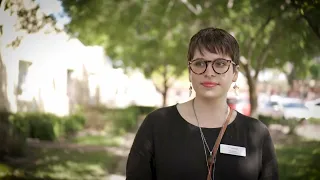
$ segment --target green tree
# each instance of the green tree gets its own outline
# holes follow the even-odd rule
[[[311,78],[316,80],[320,80],[320,64],[318,63],[316,64],[312,64],[310,68],[310,72]]]
[[[314,32],[319,39],[320,39],[320,19],[317,17],[320,17],[320,1],[318,0],[293,0],[290,4],[292,7],[296,9],[301,17],[307,22],[310,27]]]
[[[225,3],[224,13],[218,22],[218,26],[233,32],[239,43],[241,51],[241,64],[242,70],[246,76],[249,87],[251,110],[251,115],[256,117],[257,99],[257,85],[258,77],[261,71],[267,68],[276,68],[281,69],[288,61],[295,67],[299,74],[308,70],[307,62],[319,53],[320,42],[306,22],[300,15],[299,11],[291,6],[290,2],[286,1],[267,0],[261,1],[248,0],[246,1],[229,1],[229,4]],[[212,11],[213,5],[202,11],[203,17],[215,17],[215,11]],[[206,18],[199,17],[203,22]]]
[[[157,89],[163,96],[163,107],[166,103],[168,90],[174,80],[180,76],[186,68],[186,58],[188,39],[190,34],[186,17],[192,13],[185,10],[181,3],[169,0],[156,1],[139,1],[135,2],[121,1],[103,1],[99,0],[91,1],[70,1],[64,0],[63,4],[65,12],[71,17],[71,21],[67,28],[69,32],[77,37],[85,44],[89,45],[98,44],[104,46],[108,55],[117,63],[121,59],[120,67],[139,68],[148,78],[152,78]]]
[[[100,0],[90,1],[79,1],[64,0],[63,5],[66,12],[71,18],[68,30],[86,44],[99,44],[104,46],[113,59],[122,59],[124,67],[136,67],[141,69],[147,76],[156,73],[161,73],[165,79],[163,85],[167,84],[166,78],[178,76],[186,66],[183,62],[186,57],[186,53],[189,37],[201,28],[209,26],[221,27],[233,33],[239,42],[241,50],[241,67],[248,81],[252,114],[254,117],[257,106],[257,95],[256,88],[259,73],[266,68],[281,68],[288,61],[297,66],[301,67],[319,51],[319,43],[308,23],[302,18],[300,13],[289,1],[261,0],[226,1],[222,0],[211,1],[187,0],[175,1],[171,0],[135,1],[104,1]],[[173,72],[169,77],[168,72]],[[165,92],[168,88],[162,88]]]
[[[316,37],[310,41],[306,42],[306,43],[311,45],[313,41],[313,40],[317,41],[320,40],[320,18],[316,18],[320,16],[320,1],[308,0],[294,0],[289,3],[289,7],[296,11],[296,18],[300,20],[303,19],[307,24],[311,30],[315,33]],[[313,56],[306,57],[304,58],[311,58],[308,60],[306,59],[302,62],[305,62],[294,66],[292,66],[292,68],[288,70],[284,70],[287,76],[289,85],[292,86],[295,79],[305,79],[309,77],[309,78],[314,79],[319,79],[319,66],[317,63],[317,59]]]

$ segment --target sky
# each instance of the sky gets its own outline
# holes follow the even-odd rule
[[[62,25],[67,24],[70,20],[70,18],[65,15],[63,11],[63,9],[61,5],[61,1],[57,0],[36,0],[37,3],[38,1],[41,11],[42,11],[46,14],[53,14],[56,18],[58,22],[58,25]]]

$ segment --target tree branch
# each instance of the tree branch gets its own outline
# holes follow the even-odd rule
[[[248,42],[246,44],[247,47],[252,46],[250,45],[254,40],[254,39],[258,37],[265,27],[270,23],[273,18],[273,16],[272,18],[270,14],[269,16],[265,22],[265,23],[262,24],[256,32],[254,36],[249,38]]]
[[[5,9],[6,1],[8,0],[1,0],[0,9],[0,11],[4,11]]]
[[[168,79],[168,68],[165,64],[164,66],[164,69],[162,75],[163,79],[163,83],[164,91],[166,90]]]
[[[164,92],[160,89],[162,88],[159,88],[157,84],[153,81],[153,83],[157,91],[162,94]]]
[[[185,4],[188,9],[193,13],[196,15],[199,15],[201,12],[202,11],[201,8],[197,7],[199,6],[194,7],[191,3],[188,2],[188,0],[179,0],[184,4]]]
[[[271,46],[271,38],[269,42],[263,49],[262,49],[258,56],[259,60],[257,60],[257,67],[254,69],[256,70],[254,76],[255,80],[257,78],[260,71],[261,71],[262,67],[266,60],[269,52],[269,50]]]
[[[250,67],[248,66],[251,66],[247,63],[243,63],[245,62],[240,61],[241,67],[243,67],[245,72],[245,77],[246,75],[247,79],[251,78]]]
[[[257,67],[253,78],[256,80],[257,79],[259,74],[262,69],[261,66],[262,68],[262,64],[264,64],[267,59],[268,56],[270,51],[268,50],[266,50],[261,59],[259,62],[262,62],[258,64],[258,67]]]
[[[265,29],[267,25],[271,22],[272,18],[273,20],[274,18],[275,17],[271,16],[271,12],[269,16],[267,19],[259,28],[256,32],[254,36],[250,38],[246,44],[246,46],[248,50],[247,58],[249,62],[250,61],[252,57],[254,47],[253,47],[255,40],[263,34],[263,29]]]
[[[319,39],[320,41],[320,28],[316,26],[316,25],[312,23],[311,19],[305,15],[302,15],[302,16],[307,22],[316,35]]]
[[[320,28],[315,24],[314,24],[309,16],[306,16],[306,15],[308,12],[306,12],[305,13],[306,9],[302,7],[304,6],[300,4],[298,4],[299,1],[291,3],[290,3],[295,9],[299,11],[300,16],[306,20],[308,24],[314,32],[319,39],[320,39]],[[304,10],[304,11],[304,14],[302,14],[300,10]],[[309,14],[310,13],[310,9],[309,8]],[[315,4],[314,4],[315,6],[317,5]]]
[[[271,51],[269,51],[277,36],[276,35],[276,30],[275,30],[276,28],[275,27],[272,33],[268,43],[261,51],[258,55],[259,60],[257,64],[257,67],[254,69],[256,70],[254,76],[255,79],[257,79],[259,73],[263,67],[264,63],[265,63],[270,52]]]

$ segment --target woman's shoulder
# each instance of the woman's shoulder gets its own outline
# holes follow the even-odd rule
[[[267,126],[257,118],[255,118],[238,113],[238,122],[240,122],[238,126],[238,129],[240,129],[243,131],[245,131],[245,133],[248,137],[248,138],[252,140],[252,143],[257,144],[260,146],[258,147],[263,147],[261,146],[266,140],[267,139],[271,139],[271,135],[269,130]]]
[[[163,123],[175,116],[176,116],[176,105],[170,105],[172,106],[161,107],[154,110],[148,114],[144,120],[145,121],[149,122],[147,123],[153,123],[151,124],[158,123]]]
[[[177,106],[175,105],[170,105],[172,106],[167,106],[158,108],[148,114],[148,116],[155,117],[162,117],[171,116],[174,112],[174,108]]]
[[[237,117],[240,125],[246,127],[243,129],[246,129],[253,130],[253,131],[266,133],[268,130],[267,126],[258,119],[253,117],[247,116],[238,112],[236,113],[238,113]]]

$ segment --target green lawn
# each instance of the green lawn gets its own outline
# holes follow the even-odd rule
[[[281,145],[276,146],[277,155],[279,164],[280,180],[320,180],[320,141],[303,141],[296,137],[296,141],[292,144],[286,145],[279,146]]]
[[[36,178],[49,180],[50,179],[104,179],[110,173],[114,172],[120,158],[112,156],[106,152],[82,152],[78,150],[50,149],[41,149],[33,148],[31,151],[31,156],[30,161],[20,167],[10,171],[10,172],[15,174],[15,177],[23,177],[20,179],[34,179]],[[320,180],[320,141],[307,141],[294,136],[289,136],[282,145],[277,144],[276,148],[279,165],[280,180]],[[87,136],[74,141],[84,144],[104,145],[108,144],[111,145],[116,143],[110,140],[105,141],[103,137],[95,136]],[[7,173],[3,173],[5,168],[0,163],[0,177]],[[16,178],[4,178],[7,179],[18,179]]]
[[[35,178],[48,179],[105,179],[109,172],[115,169],[118,159],[114,157],[111,157],[108,153],[104,152],[88,152],[84,153],[78,150],[66,151],[68,150],[52,149],[48,150],[44,149],[33,149],[33,162],[17,169],[10,171],[14,173],[15,177],[24,177],[21,179],[31,179]],[[1,173],[0,174],[0,180],[1,178]],[[1,165],[0,170],[1,171]]]
[[[73,143],[75,143],[85,145],[97,145],[106,146],[110,147],[110,146],[114,147],[115,146],[119,146],[121,143],[122,138],[121,137],[117,137],[111,136],[110,137],[101,135],[89,135],[91,136],[76,137],[70,141]]]

